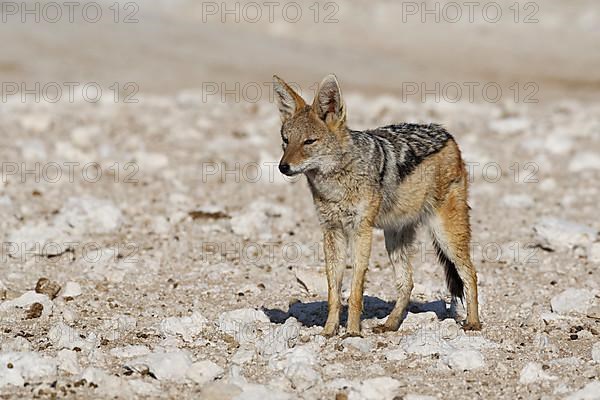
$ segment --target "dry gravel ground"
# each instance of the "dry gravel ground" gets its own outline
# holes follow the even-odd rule
[[[172,97],[141,97],[139,104],[100,103],[52,104],[5,103],[0,108],[0,156],[3,172],[0,187],[2,258],[0,265],[0,397],[138,398],[275,399],[297,398],[316,399],[543,398],[600,399],[600,249],[597,212],[600,186],[600,103],[569,101],[532,105],[508,103],[408,103],[392,97],[347,96],[350,126],[360,128],[402,121],[443,123],[456,137],[470,166],[474,261],[478,269],[483,331],[464,334],[457,323],[463,307],[450,304],[442,273],[424,234],[414,249],[415,283],[410,311],[399,332],[376,335],[369,330],[384,319],[394,303],[395,292],[381,232],[376,233],[366,289],[363,338],[326,340],[319,335],[326,313],[326,288],[319,229],[305,180],[286,181],[275,169],[280,153],[279,118],[275,107],[267,102],[245,104],[203,103],[200,93],[185,92]]]

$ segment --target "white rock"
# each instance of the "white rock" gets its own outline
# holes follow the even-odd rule
[[[350,347],[362,352],[367,353],[371,352],[374,346],[370,341],[364,338],[360,337],[348,337],[343,339],[341,343],[344,347]]]
[[[224,372],[223,368],[213,362],[209,360],[202,360],[204,361],[194,362],[186,372],[186,377],[199,384],[204,384],[214,380],[218,377],[222,376]]]
[[[160,394],[160,388],[156,387],[153,383],[145,381],[141,379],[133,379],[127,381],[128,385],[134,393],[145,398],[152,397],[150,396],[158,397]]]
[[[317,271],[312,268],[298,268],[293,272],[295,272],[295,276],[298,282],[311,294],[326,295],[328,291],[328,286],[326,277],[325,273]]]
[[[249,346],[247,347],[241,346],[232,357],[230,361],[234,364],[241,365],[251,361],[254,359],[256,352],[253,347]]]
[[[28,309],[32,304],[37,303],[42,304],[43,308],[42,313],[42,317],[46,317],[52,314],[53,308],[53,304],[47,296],[43,294],[37,293],[34,291],[28,291],[24,293],[24,294],[17,298],[0,303],[0,313],[10,314],[15,312],[14,308],[24,309]]]
[[[120,339],[128,333],[135,329],[137,325],[137,321],[134,317],[127,315],[121,314],[117,314],[110,319],[104,320],[104,321],[101,327],[101,333],[102,337],[107,339],[111,341],[115,341]]]
[[[408,394],[402,398],[404,399],[402,400],[438,400],[436,397],[432,396],[417,394]]]
[[[88,335],[87,340],[80,337],[80,334],[73,328],[61,322],[52,327],[48,333],[48,337],[56,349],[68,349],[72,350],[76,348],[89,351],[100,341],[93,335]]]
[[[167,218],[161,215],[158,215],[153,217],[151,223],[153,232],[159,234],[168,234],[171,228],[171,225],[167,219]]]
[[[552,191],[553,191],[557,188],[557,184],[555,179],[551,178],[546,178],[540,181],[539,188],[542,190],[547,192]]]
[[[558,378],[545,373],[540,363],[532,362],[528,362],[521,371],[519,381],[522,384],[528,384],[543,380],[554,380]]]
[[[75,244],[81,244],[83,235],[92,234],[103,234],[110,233],[118,229],[122,223],[122,215],[120,210],[109,201],[98,199],[89,196],[69,198],[51,222],[31,222],[24,225],[9,234],[8,242],[16,244],[14,249],[11,245],[6,253],[14,257],[21,257],[28,254],[58,255],[63,253]]]
[[[140,173],[151,173],[159,171],[167,167],[169,163],[169,158],[165,155],[160,153],[139,151],[134,154],[134,162],[138,165]]]
[[[316,350],[314,345],[305,345],[290,349],[283,353],[273,356],[269,361],[269,368],[276,370],[282,370],[287,378],[291,381],[294,386],[300,390],[305,390],[313,386],[322,379],[320,375],[316,370],[317,362]]]
[[[566,357],[562,358],[559,358],[549,361],[549,364],[563,367],[566,366],[577,366],[575,367],[582,365],[583,361],[579,358],[575,357]]]
[[[217,381],[208,383],[202,386],[201,392],[199,398],[206,400],[230,400],[241,393],[242,391],[240,387],[230,382]]]
[[[595,362],[600,363],[600,342],[596,342],[592,347],[592,358]]]
[[[60,141],[60,140],[54,143],[54,150],[56,157],[64,162],[78,162],[80,166],[85,166],[95,162],[94,157],[74,145],[69,141]],[[90,168],[84,171],[80,176],[92,182],[101,179],[101,177],[94,168]],[[63,179],[67,179],[66,175]]]
[[[431,310],[426,312],[422,312],[416,313],[408,312],[401,326],[402,329],[417,329],[429,327],[437,327],[438,319],[437,314]]]
[[[221,331],[232,336],[240,343],[254,342],[259,337],[256,329],[257,324],[262,323],[270,323],[270,319],[264,312],[253,309],[240,309],[222,313],[219,317],[218,328]]]
[[[21,117],[20,120],[21,125],[24,129],[29,130],[35,133],[42,133],[48,130],[52,123],[52,116],[49,114],[35,113],[37,114],[28,114]]]
[[[122,347],[117,347],[110,350],[110,354],[116,357],[121,358],[127,358],[138,357],[149,354],[151,350],[147,346],[141,345],[130,345]]]
[[[71,131],[70,135],[72,142],[78,146],[83,148],[94,147],[95,143],[94,139],[101,134],[101,128],[96,125],[92,125],[88,126],[80,126],[76,127]]]
[[[126,367],[135,371],[142,372],[147,368],[158,380],[181,381],[186,379],[188,370],[192,365],[192,361],[189,352],[182,350],[175,350],[168,352],[155,352],[128,362]]]
[[[47,155],[46,146],[44,142],[40,140],[29,140],[18,143],[21,149],[21,153],[24,160],[29,161],[37,161],[46,160],[48,156]]]
[[[573,389],[569,387],[566,383],[558,383],[555,387],[553,391],[553,394],[562,395],[569,393],[573,391]]]
[[[533,199],[529,196],[524,194],[511,194],[505,195],[502,199],[503,203],[508,207],[513,208],[528,208],[533,207],[534,203]]]
[[[414,334],[403,338],[402,343],[404,350],[408,353],[425,356],[437,354],[445,354],[450,353],[453,349],[448,343],[440,338],[438,331],[434,330],[421,329]]]
[[[58,352],[57,355],[58,366],[60,370],[62,370],[71,374],[78,374],[82,371],[77,358],[77,354],[74,350],[63,349]]]
[[[31,349],[31,344],[28,340],[21,336],[18,336],[12,339],[2,342],[0,350],[3,352],[29,352]]]
[[[10,385],[18,386],[22,387],[24,385],[25,381],[20,373],[15,369],[6,367],[6,363],[0,366],[0,388]],[[0,361],[4,359],[0,353],[0,355]]]
[[[258,354],[264,357],[268,357],[285,351],[294,346],[299,338],[301,326],[295,318],[291,317],[286,320],[285,323],[274,329],[271,328],[261,337],[255,343]]]
[[[545,333],[539,333],[538,331],[534,337],[534,341],[533,341],[536,346],[537,347],[545,351],[552,352],[556,352],[558,351],[558,347],[550,341],[550,336]]]
[[[179,211],[175,211],[168,214],[168,220],[170,224],[171,225],[176,225],[185,220],[189,216],[187,212]]]
[[[495,133],[501,135],[511,135],[523,132],[527,130],[530,126],[530,122],[528,119],[515,117],[500,119],[492,121],[489,125],[489,128]]]
[[[57,365],[55,360],[44,357],[37,353],[33,352],[10,352],[6,353],[0,353],[0,388],[9,385],[21,386],[29,380],[43,378],[55,378],[57,371]],[[12,363],[12,368],[7,367]]]
[[[71,297],[73,298],[81,295],[82,294],[82,290],[80,285],[79,284],[75,282],[69,281],[64,286],[60,294],[61,297]]]
[[[551,153],[558,155],[563,155],[568,153],[573,147],[573,141],[569,137],[562,133],[556,133],[547,137],[545,141],[545,148]]]
[[[233,214],[230,221],[232,229],[234,233],[248,239],[272,239],[276,233],[275,231],[286,232],[295,228],[295,213],[288,207],[273,203],[262,199],[252,203],[242,211]]]
[[[269,361],[269,367],[275,370],[282,370],[294,363],[300,363],[308,365],[317,365],[317,356],[315,346],[311,344],[304,345],[295,347],[273,357]]]
[[[592,305],[594,299],[594,295],[589,290],[583,289],[570,288],[551,298],[551,307],[553,312],[564,315],[572,313],[585,313]]]
[[[68,232],[60,227],[49,224],[45,222],[38,222],[40,223],[30,222],[9,233],[6,254],[12,257],[20,258],[23,261],[34,259],[32,255],[58,255],[64,253],[68,248],[68,243],[77,241],[70,236]]]
[[[600,154],[593,152],[583,152],[583,153],[574,154],[573,158],[569,164],[568,168],[570,172],[580,172],[586,170],[600,170]]]
[[[284,374],[295,388],[300,391],[305,391],[317,385],[321,380],[321,375],[315,368],[307,366],[306,364],[294,364],[284,370]]]
[[[197,311],[190,316],[180,317],[170,317],[161,321],[160,328],[162,333],[167,336],[181,336],[185,342],[192,342],[194,338],[202,332],[208,322],[209,321]]]
[[[536,235],[535,239],[537,243],[544,247],[556,250],[569,250],[577,246],[587,248],[597,235],[597,231],[584,225],[578,224],[568,221],[556,218],[546,217],[537,221],[533,228]]]
[[[446,325],[440,324],[436,327],[432,327],[422,328],[413,334],[403,338],[401,343],[404,350],[408,353],[423,355],[429,355],[438,354],[443,357],[448,356],[455,351],[478,350],[485,348],[493,348],[498,346],[494,343],[480,336],[471,336],[467,335],[462,331],[454,331],[446,328],[440,329]]]
[[[386,352],[385,355],[386,359],[390,361],[401,361],[406,360],[407,356],[406,352],[402,349],[398,348],[400,349],[394,349]]]
[[[185,209],[186,211],[190,207],[192,202],[189,196],[183,193],[177,192],[169,194],[169,203],[174,207],[181,210]],[[222,210],[222,209],[215,207],[213,210],[217,209]],[[210,209],[210,206],[207,207]]]
[[[68,227],[75,233],[81,234],[102,234],[114,232],[120,227],[123,221],[121,210],[108,200],[99,199],[89,196],[69,198],[55,219],[54,225]]]
[[[484,367],[485,363],[482,354],[477,350],[458,350],[452,352],[443,358],[444,363],[451,368],[456,370],[463,371],[472,370]]]
[[[352,385],[348,396],[349,400],[391,400],[398,396],[401,385],[400,381],[389,377],[382,376],[365,380],[358,384]]]
[[[247,383],[245,384],[241,384],[239,385],[243,392],[231,399],[234,400],[263,400],[267,399],[272,400],[289,400],[294,399],[298,396],[292,396],[290,393],[284,392],[274,387],[256,384]]]
[[[593,262],[600,263],[600,242],[596,242],[591,245],[589,249],[588,256],[589,260]]]
[[[1,197],[0,195],[0,207],[11,207],[13,203],[10,197],[6,195],[2,195]]]
[[[87,367],[80,375],[80,379],[84,379],[89,383],[93,383],[99,387],[104,396],[124,398],[131,397],[133,394],[126,380],[116,376],[112,375],[101,369],[93,367]]]
[[[596,380],[587,384],[585,387],[573,393],[564,399],[566,400],[600,400],[600,381]]]

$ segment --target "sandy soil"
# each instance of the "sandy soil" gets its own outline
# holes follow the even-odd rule
[[[599,289],[597,249],[592,234],[576,240],[560,236],[565,227],[545,234],[551,245],[536,237],[533,228],[542,217],[557,217],[599,229],[592,216],[599,189],[591,183],[598,179],[598,107],[575,102],[562,103],[545,110],[485,105],[427,105],[403,103],[389,98],[370,99],[349,95],[350,124],[359,127],[396,120],[441,122],[454,132],[472,169],[473,256],[479,271],[484,331],[466,336],[485,339],[485,346],[475,346],[484,364],[467,372],[448,367],[443,361],[446,330],[463,337],[445,318],[453,318],[441,271],[424,236],[415,249],[416,283],[412,311],[400,332],[376,336],[365,329],[366,352],[349,349],[340,338],[322,341],[318,335],[325,316],[324,273],[319,230],[305,181],[287,182],[273,169],[278,157],[278,116],[272,104],[236,105],[218,103],[197,107],[202,95],[187,94],[176,97],[146,97],[137,105],[114,104],[10,105],[2,114],[3,160],[17,160],[17,172],[5,161],[2,193],[3,271],[6,299],[17,298],[34,289],[39,278],[46,277],[62,286],[75,281],[83,293],[46,301],[41,317],[28,319],[32,303],[2,308],[2,350],[32,351],[56,360],[58,350],[76,348],[76,368],[68,373],[58,357],[59,373],[31,377],[25,387],[6,386],[1,389],[6,396],[64,392],[73,396],[115,394],[104,378],[81,378],[88,367],[100,368],[133,393],[192,394],[206,387],[183,377],[156,379],[125,368],[138,353],[115,355],[122,346],[144,345],[142,353],[185,349],[192,360],[211,360],[223,369],[219,385],[248,381],[309,398],[330,397],[367,378],[390,375],[400,383],[396,395],[413,393],[447,397],[561,397],[598,378],[599,366],[592,361],[592,345],[598,341],[598,318],[578,300],[573,315],[551,313],[550,299],[569,288],[590,290],[592,304]],[[389,312],[395,294],[380,232],[376,237],[366,291],[365,328],[372,327]],[[288,372],[273,367],[273,358],[299,346],[313,346],[315,376],[295,382]],[[540,363],[552,378],[519,385],[520,371],[528,361]],[[227,326],[225,311],[251,308],[265,311],[261,318],[231,317],[241,325]],[[434,348],[413,354],[407,338],[432,335]],[[199,325],[191,322],[165,326],[166,318],[191,316],[196,311],[207,320]],[[78,334],[61,341],[62,323],[74,328]],[[403,361],[386,360],[392,350],[406,351]],[[289,315],[299,320],[288,329],[277,330]],[[231,358],[241,348],[250,353],[247,360]],[[78,163],[70,176],[67,162]],[[146,386],[127,386],[141,379]],[[287,344],[277,347],[283,334]]]

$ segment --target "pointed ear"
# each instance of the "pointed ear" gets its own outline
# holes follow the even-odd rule
[[[343,101],[340,87],[336,77],[332,73],[331,75],[326,76],[320,84],[312,105],[314,111],[329,127],[339,127],[345,125],[346,115],[346,109]]]
[[[302,97],[295,92],[289,85],[277,76],[273,75],[274,85],[275,99],[279,109],[282,121],[284,121],[292,116],[297,111],[304,107],[306,104]]]

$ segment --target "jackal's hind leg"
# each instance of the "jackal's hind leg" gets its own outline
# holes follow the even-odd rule
[[[374,333],[379,333],[387,331],[394,331],[398,329],[405,311],[408,306],[413,286],[413,274],[412,267],[409,256],[409,247],[415,239],[416,227],[412,225],[399,230],[384,230],[386,249],[388,253],[390,261],[393,267],[395,282],[398,293],[398,298],[392,311],[383,325],[378,326],[373,329]]]
[[[449,192],[445,199],[435,211],[429,225],[438,256],[445,269],[447,283],[452,296],[460,298],[465,297],[467,305],[467,315],[466,322],[463,327],[464,330],[481,330],[481,325],[478,312],[477,277],[475,268],[472,262],[469,249],[470,241],[469,209],[462,191],[455,189]]]

